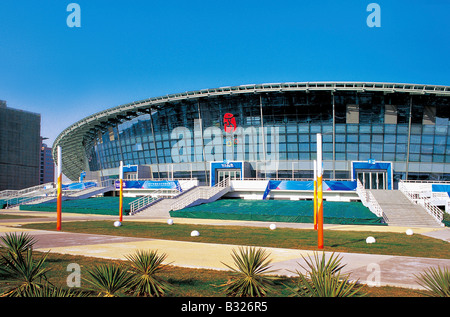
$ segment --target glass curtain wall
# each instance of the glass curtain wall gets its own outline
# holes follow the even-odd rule
[[[176,164],[175,177],[196,177],[204,181],[208,179],[210,161],[227,159],[249,161],[253,169],[252,177],[312,178],[311,161],[316,158],[316,133],[323,133],[323,161],[333,162],[333,168],[325,171],[325,178],[351,178],[349,162],[371,160],[396,162],[396,178],[420,179],[429,177],[450,180],[450,171],[446,170],[444,163],[450,163],[450,102],[448,97],[412,95],[401,93],[346,91],[311,91],[307,92],[275,92],[255,94],[235,94],[186,100],[168,103],[152,114],[143,114],[123,123],[108,127],[107,131],[98,134],[91,146],[86,149],[90,169],[95,170],[116,168],[121,160],[126,164],[139,165],[152,165],[154,177],[167,177],[167,169],[162,166]],[[272,151],[275,141],[278,145],[279,170],[266,175],[257,166]],[[224,114],[232,114],[237,128],[236,134],[224,131]]]

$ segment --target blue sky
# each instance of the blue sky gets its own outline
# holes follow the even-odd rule
[[[7,100],[9,107],[41,113],[42,135],[48,137],[50,146],[59,133],[71,124],[93,113],[122,104],[147,98],[185,91],[245,84],[305,81],[371,81],[450,85],[450,0],[395,1],[348,0],[344,1],[274,1],[258,0],[236,1],[210,1],[90,0],[2,0],[0,4],[0,99]],[[367,5],[372,2],[379,3],[381,10],[381,28],[370,28],[366,25]],[[81,28],[69,28],[65,22],[70,13],[65,10],[70,2],[79,3],[81,10]]]

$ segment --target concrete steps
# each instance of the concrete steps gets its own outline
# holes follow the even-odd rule
[[[413,203],[399,190],[370,190],[376,200],[384,212],[388,219],[388,225],[399,226],[424,227],[440,227],[439,223],[421,206]]]
[[[133,217],[145,217],[166,218],[170,218],[170,211],[194,206],[215,201],[230,191],[231,187],[230,186],[224,187],[219,187],[199,186],[192,189],[188,192],[175,198],[164,198],[155,202],[146,208],[133,215]],[[178,207],[174,209],[173,205],[180,201],[181,203]]]

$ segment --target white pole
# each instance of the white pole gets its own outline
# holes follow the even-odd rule
[[[123,161],[120,161],[119,174],[119,180],[122,180],[123,178]]]
[[[317,133],[317,177],[321,177],[323,175],[322,150],[322,135],[319,133]]]
[[[57,146],[57,225],[56,227],[57,231],[61,231],[62,213],[62,151],[61,146]]]
[[[317,197],[318,201],[317,206],[317,216],[318,238],[318,249],[324,249],[323,224],[323,184],[322,179],[323,181],[322,152],[322,135],[319,133],[317,133]]]

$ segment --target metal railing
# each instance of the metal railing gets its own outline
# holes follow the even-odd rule
[[[175,201],[170,208],[172,210],[178,210],[183,208],[187,206],[200,199],[207,200],[219,193],[225,189],[229,188],[230,184],[229,178],[225,178],[225,179],[218,183],[212,187],[198,187],[188,194],[183,196]]]
[[[130,203],[129,202],[130,208],[130,214],[133,215],[140,209],[145,207],[149,205],[156,200],[160,198],[159,197],[155,197],[151,195],[147,195],[141,197],[136,200],[135,200]]]
[[[0,191],[0,199],[7,199],[9,197],[18,195],[17,194],[18,190],[3,190],[5,191]]]
[[[383,211],[381,207],[374,197],[372,193],[371,192],[366,190],[359,179],[357,179],[357,186],[356,191],[362,202],[364,206],[366,206],[373,213],[378,217],[382,217],[385,223],[387,223],[389,219],[388,218]]]
[[[432,203],[430,198],[425,196],[422,191],[418,190],[411,191],[407,189],[403,182],[399,182],[399,189],[409,200],[415,204],[423,206],[427,213],[431,215],[441,226],[445,226],[442,222],[444,213],[441,209]]]

